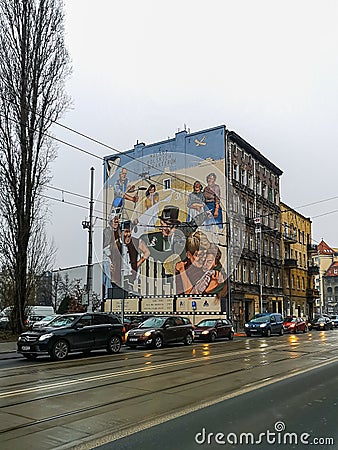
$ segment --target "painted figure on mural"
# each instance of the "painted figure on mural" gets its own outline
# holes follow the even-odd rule
[[[150,184],[150,185],[146,191],[145,194],[145,198],[144,203],[146,211],[147,210],[159,202],[159,194],[160,193],[156,192],[156,188],[155,184]]]
[[[188,213],[187,220],[188,222],[196,218],[200,214],[204,212],[205,208],[205,198],[202,185],[197,179],[193,185],[193,192],[189,193],[187,203]]]
[[[216,174],[212,172],[206,177],[207,185],[204,189],[204,194],[206,206],[210,213],[210,217],[206,221],[207,228],[211,225],[216,225],[220,228],[223,228],[223,216],[221,204],[220,200],[221,196],[220,186],[216,182]]]
[[[187,294],[191,293],[193,287],[204,275],[203,267],[207,251],[210,246],[210,242],[205,234],[199,231],[197,231],[186,238],[186,258],[176,263],[176,291],[178,295],[183,293]]]
[[[175,206],[166,206],[164,208],[159,216],[160,222],[159,230],[154,232],[143,234],[140,238],[139,245],[139,249],[145,261],[150,256],[156,261],[163,262],[172,254],[181,255],[185,252],[185,237],[182,231],[178,228],[181,223],[179,219],[179,208]]]
[[[119,178],[115,182],[113,187],[114,189],[114,198],[112,206],[116,213],[119,213],[124,204],[124,200],[128,200],[136,204],[138,200],[138,195],[137,190],[134,185],[130,185],[127,176],[127,169],[122,167],[119,173]]]

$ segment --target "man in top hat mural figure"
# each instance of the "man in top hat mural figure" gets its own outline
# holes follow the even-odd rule
[[[180,228],[181,223],[179,219],[179,207],[169,205],[164,207],[160,215],[159,214],[160,224],[158,231],[143,234],[140,238],[139,245],[139,251],[143,254],[142,259],[144,260],[151,256],[155,261],[164,262],[172,255],[176,255],[181,258],[185,256],[185,236],[183,232]]]

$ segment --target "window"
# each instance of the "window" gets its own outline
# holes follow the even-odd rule
[[[252,267],[250,270],[250,284],[254,284],[254,270]]]
[[[249,249],[250,251],[254,251],[254,239],[252,234],[250,234],[249,237]]]
[[[280,275],[281,274],[277,273],[277,287],[280,288],[281,287],[280,284]]]
[[[265,183],[263,183],[262,186],[262,196],[265,198],[267,198],[267,187]]]
[[[163,188],[164,190],[168,190],[171,189],[171,179],[164,179],[163,182]]]
[[[233,179],[237,181],[239,181],[239,167],[237,163],[234,163],[233,168]]]
[[[304,292],[305,288],[305,280],[303,276],[302,278],[302,289]]]
[[[300,278],[301,277],[297,276],[297,290],[300,290]]]
[[[247,175],[247,186],[251,189],[253,189],[253,176],[251,172],[248,172]]]
[[[233,206],[234,212],[238,213],[239,211],[239,199],[237,194],[234,194],[233,201]]]
[[[234,280],[237,281],[238,281],[238,266],[236,266],[234,273]]]
[[[242,185],[246,185],[247,183],[247,173],[245,169],[243,168],[241,168],[241,179],[240,181]]]
[[[276,259],[279,259],[280,257],[280,246],[277,242],[276,247]]]
[[[271,269],[270,282],[271,287],[274,287],[274,280],[275,282],[274,277],[274,271],[272,270]]]
[[[261,195],[262,193],[262,185],[261,180],[257,180],[256,187],[256,191],[257,195]]]
[[[274,258],[274,242],[271,241],[270,244],[270,257],[273,258]]]
[[[248,205],[248,216],[249,218],[253,218],[253,208],[254,206],[252,202],[249,202]]]
[[[242,279],[243,283],[246,283],[247,281],[246,266],[243,262],[242,271]]]

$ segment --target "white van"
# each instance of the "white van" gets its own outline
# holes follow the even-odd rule
[[[37,305],[38,306],[33,306],[29,307],[28,312],[28,316],[27,325],[28,327],[32,326],[33,323],[42,319],[47,316],[51,316],[55,314],[54,309],[52,306]]]
[[[55,314],[54,309],[52,306],[36,305],[38,306],[32,306],[28,307],[28,315],[44,316],[45,317],[46,316]]]

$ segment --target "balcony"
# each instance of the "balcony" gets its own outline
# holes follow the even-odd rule
[[[319,290],[317,289],[306,289],[306,297],[311,298],[311,299],[318,298],[320,297]]]
[[[318,246],[315,244],[307,244],[307,252],[310,253],[317,253],[318,251]]]
[[[295,259],[285,259],[284,262],[284,268],[289,269],[297,268],[297,260]]]
[[[308,275],[312,276],[319,275],[319,267],[315,265],[309,265],[308,268]]]
[[[297,241],[297,234],[296,232],[284,231],[282,235],[283,236],[283,240],[288,243],[296,243]]]

